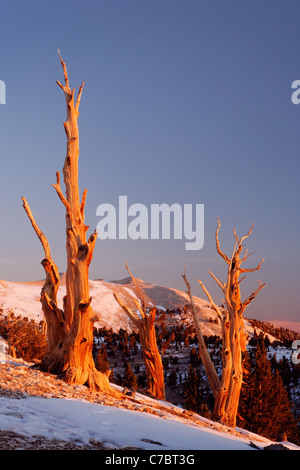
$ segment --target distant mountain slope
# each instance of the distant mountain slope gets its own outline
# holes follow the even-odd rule
[[[121,329],[132,330],[133,325],[113,297],[114,290],[119,296],[132,310],[136,311],[136,307],[133,301],[133,297],[138,298],[130,276],[121,280],[116,281],[90,280],[90,294],[93,298],[92,305],[95,313],[99,319],[95,326],[111,328],[115,331]],[[40,292],[44,280],[33,282],[11,282],[0,279],[0,307],[5,315],[11,309],[15,314],[34,319],[37,321],[44,320],[40,302]],[[150,307],[155,306],[160,310],[183,308],[189,303],[188,295],[184,292],[168,287],[154,285],[138,279],[139,284],[145,298],[146,304]],[[220,335],[220,325],[216,318],[216,314],[210,307],[208,301],[194,296],[195,303],[203,332],[206,336],[215,335]],[[179,314],[165,319],[171,323],[180,320],[190,324],[192,320],[191,314],[188,312]],[[65,275],[62,275],[58,296],[58,301],[62,306],[62,301],[66,292],[65,283]],[[245,319],[245,329],[249,335],[253,335],[253,329],[249,322]]]

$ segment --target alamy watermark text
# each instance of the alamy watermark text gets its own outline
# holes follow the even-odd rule
[[[0,104],[6,104],[6,86],[4,81],[0,80]]]
[[[101,218],[97,225],[98,236],[102,239],[129,239],[133,240],[142,239],[146,240],[148,239],[155,240],[162,239],[169,240],[172,238],[177,240],[185,238],[185,246],[185,250],[200,250],[204,244],[204,204],[185,204],[181,205],[177,203],[172,204],[171,206],[165,203],[159,204],[151,204],[150,211],[145,204],[136,203],[128,206],[127,196],[119,196],[118,211],[113,204],[104,203],[98,206],[95,214]]]

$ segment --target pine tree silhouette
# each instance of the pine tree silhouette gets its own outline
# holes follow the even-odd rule
[[[125,362],[125,370],[123,378],[123,385],[124,387],[136,389],[138,385],[138,383],[137,378],[133,372],[129,362]]]
[[[291,411],[292,405],[289,399],[288,395],[278,371],[272,372],[271,362],[268,360],[266,348],[264,341],[258,341],[255,353],[251,355],[246,355],[244,359],[244,365],[245,371],[244,378],[244,382],[241,393],[238,415],[238,424],[251,431],[274,440],[282,440],[283,437],[297,444],[300,442],[299,435],[297,428],[297,423]]]
[[[99,349],[97,355],[96,354],[95,364],[98,370],[103,373],[107,372],[109,369],[108,357],[105,345],[103,342],[101,349]]]
[[[201,382],[199,373],[195,369],[192,365],[190,365],[187,378],[183,385],[184,391],[185,396],[184,405],[188,410],[193,411],[207,418],[211,418],[211,413],[208,408],[207,404],[203,400],[203,392],[201,386]]]

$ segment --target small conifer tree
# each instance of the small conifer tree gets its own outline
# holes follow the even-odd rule
[[[282,436],[294,443],[298,444],[300,441],[299,431],[297,429],[297,424],[291,410],[292,406],[282,380],[279,374],[278,370],[272,371],[271,362],[267,357],[266,347],[264,341],[259,341],[255,352],[253,356],[246,355],[244,361],[244,382],[241,393],[238,417],[238,424],[251,431],[274,440],[282,440]]]
[[[123,385],[124,387],[136,389],[138,385],[138,383],[137,378],[132,370],[131,366],[130,366],[129,362],[125,362],[125,370],[123,378]]]
[[[199,373],[197,373],[194,367],[190,365],[187,378],[184,384],[184,389],[185,399],[184,404],[187,409],[198,413],[200,409],[202,400],[202,395],[200,387],[200,380]]]
[[[106,373],[109,369],[108,357],[106,348],[104,343],[103,343],[97,354],[95,363],[96,363],[97,370],[98,370],[103,373]]]

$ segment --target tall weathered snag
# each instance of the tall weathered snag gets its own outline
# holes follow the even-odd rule
[[[219,379],[214,365],[210,358],[203,340],[201,340],[202,334],[189,284],[185,273],[183,278],[187,286],[188,293],[190,297],[194,322],[199,339],[199,350],[211,387],[215,401],[213,415],[214,419],[234,427],[236,422],[236,417],[243,377],[242,358],[242,354],[245,350],[246,344],[243,322],[243,314],[246,308],[265,285],[259,282],[259,286],[245,301],[241,301],[240,283],[246,276],[240,279],[240,275],[245,273],[252,272],[259,270],[264,259],[259,264],[256,268],[248,269],[241,267],[242,263],[246,261],[250,255],[246,250],[244,255],[241,259],[241,254],[245,245],[241,244],[252,233],[253,225],[245,236],[239,239],[234,229],[235,245],[231,259],[221,251],[218,237],[220,226],[219,220],[216,232],[216,246],[218,254],[225,260],[228,266],[227,277],[227,282],[220,281],[210,272],[211,275],[222,290],[225,297],[224,301],[226,308],[220,308],[215,304],[211,296],[202,282],[198,280],[219,318],[221,323],[222,341],[222,374],[221,379]]]
[[[42,307],[47,321],[48,341],[48,351],[41,363],[41,369],[58,374],[68,383],[75,383],[86,384],[93,389],[104,391],[111,391],[108,376],[97,371],[92,357],[93,335],[93,324],[99,319],[93,312],[91,305],[92,299],[89,295],[89,268],[92,258],[97,236],[96,230],[86,241],[86,233],[89,227],[84,224],[85,205],[87,190],[84,190],[81,199],[79,194],[78,177],[79,135],[77,120],[79,115],[79,108],[83,85],[80,86],[75,102],[74,94],[75,90],[70,88],[66,65],[59,54],[64,76],[64,85],[57,81],[65,96],[67,111],[67,119],[64,125],[67,141],[67,148],[63,171],[64,180],[66,191],[64,195],[61,189],[59,172],[56,173],[56,182],[53,186],[66,209],[66,249],[67,253],[66,294],[62,310],[57,306],[57,291],[59,284],[59,277],[58,270],[52,259],[48,242],[35,221],[26,199],[22,197],[24,208],[43,246],[45,253],[45,258],[42,262],[46,275],[46,279],[41,294]]]
[[[126,263],[126,268],[130,275],[140,299],[141,303],[133,297],[133,300],[140,314],[140,317],[136,314],[126,305],[125,305],[115,292],[114,297],[138,329],[141,345],[142,345],[143,357],[147,378],[147,389],[149,394],[158,399],[165,400],[165,391],[163,366],[160,354],[157,346],[155,329],[154,324],[156,313],[156,308],[152,307],[148,313],[145,303],[143,295],[136,280],[132,275]]]

